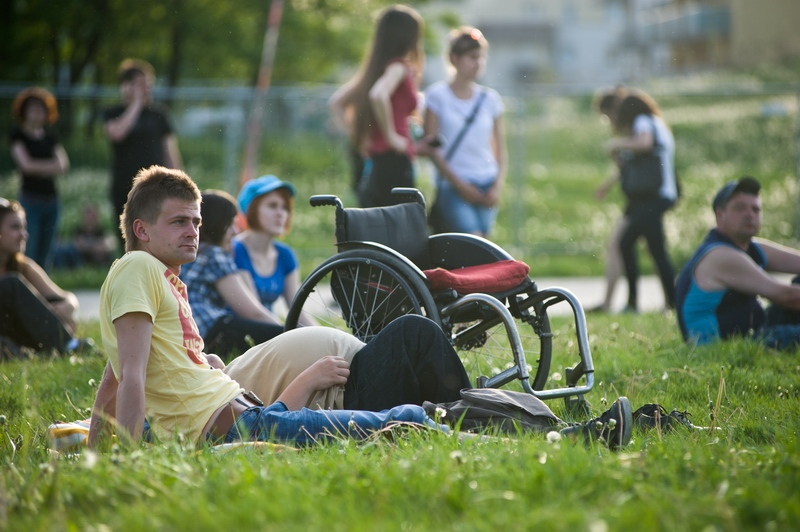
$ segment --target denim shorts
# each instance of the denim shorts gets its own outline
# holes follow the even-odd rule
[[[460,232],[474,234],[479,233],[488,236],[494,224],[497,214],[497,208],[471,204],[463,199],[448,181],[440,179],[437,188],[437,194],[436,203],[439,216],[445,230],[451,232]],[[478,186],[481,191],[485,193],[494,183]]]

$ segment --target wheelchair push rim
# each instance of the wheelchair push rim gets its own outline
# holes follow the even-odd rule
[[[408,274],[406,265],[387,254],[368,249],[357,249],[342,252],[326,260],[303,281],[287,315],[285,326],[287,330],[297,327],[301,313],[313,318],[321,325],[334,327],[349,332],[361,340],[367,342],[393,319],[408,314],[423,315],[439,323],[438,310],[423,280]]]

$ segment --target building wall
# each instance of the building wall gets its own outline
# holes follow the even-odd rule
[[[420,8],[429,25],[438,32],[442,47],[446,46],[446,28],[437,23],[437,16],[445,12],[457,15],[463,23],[476,26],[483,31],[490,43],[489,60],[483,82],[508,94],[525,90],[533,84],[560,83],[582,90],[591,86],[621,82],[635,83],[653,76],[664,76],[731,66],[750,66],[800,56],[800,0],[503,0],[496,2],[485,0],[437,0]],[[426,83],[445,78],[447,74],[442,56],[429,58],[425,79]]]
[[[746,66],[800,56],[800,0],[730,0],[732,17],[731,46],[731,60],[734,65]]]
[[[448,12],[456,14],[463,23],[476,26],[484,32],[490,44],[488,65],[482,82],[508,94],[525,89],[536,83],[556,83],[592,85],[619,82],[622,72],[621,61],[615,49],[618,35],[625,22],[624,13],[618,4],[597,0],[504,0],[497,2],[482,0],[463,0],[459,1],[435,1],[420,8],[429,26],[440,32],[442,47],[446,47],[446,30],[436,23],[440,14]],[[441,56],[428,58],[426,69],[426,82],[446,77],[445,66]]]

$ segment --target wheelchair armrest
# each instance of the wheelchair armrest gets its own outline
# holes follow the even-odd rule
[[[326,206],[337,206],[340,210],[344,208],[343,204],[337,196],[333,195],[312,195],[309,200],[311,207]]]
[[[443,233],[430,236],[428,240],[430,256],[433,267],[438,267],[449,269],[486,264],[503,260],[513,260],[512,256],[503,249],[487,239],[474,235],[462,233]]]

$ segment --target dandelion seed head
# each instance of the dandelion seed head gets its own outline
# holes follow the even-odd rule
[[[549,431],[546,436],[547,442],[551,444],[560,442],[562,438],[562,436],[560,432],[554,431]]]
[[[88,469],[92,469],[97,463],[98,457],[97,453],[91,450],[86,450],[82,453],[83,459],[83,466]]]
[[[538,462],[542,465],[546,464],[547,460],[547,453],[545,452],[540,452],[538,456]]]
[[[594,521],[589,524],[589,532],[608,532],[608,525],[603,519],[599,519]]]
[[[460,450],[455,450],[450,453],[450,458],[459,464],[463,464],[465,461],[463,454]]]

